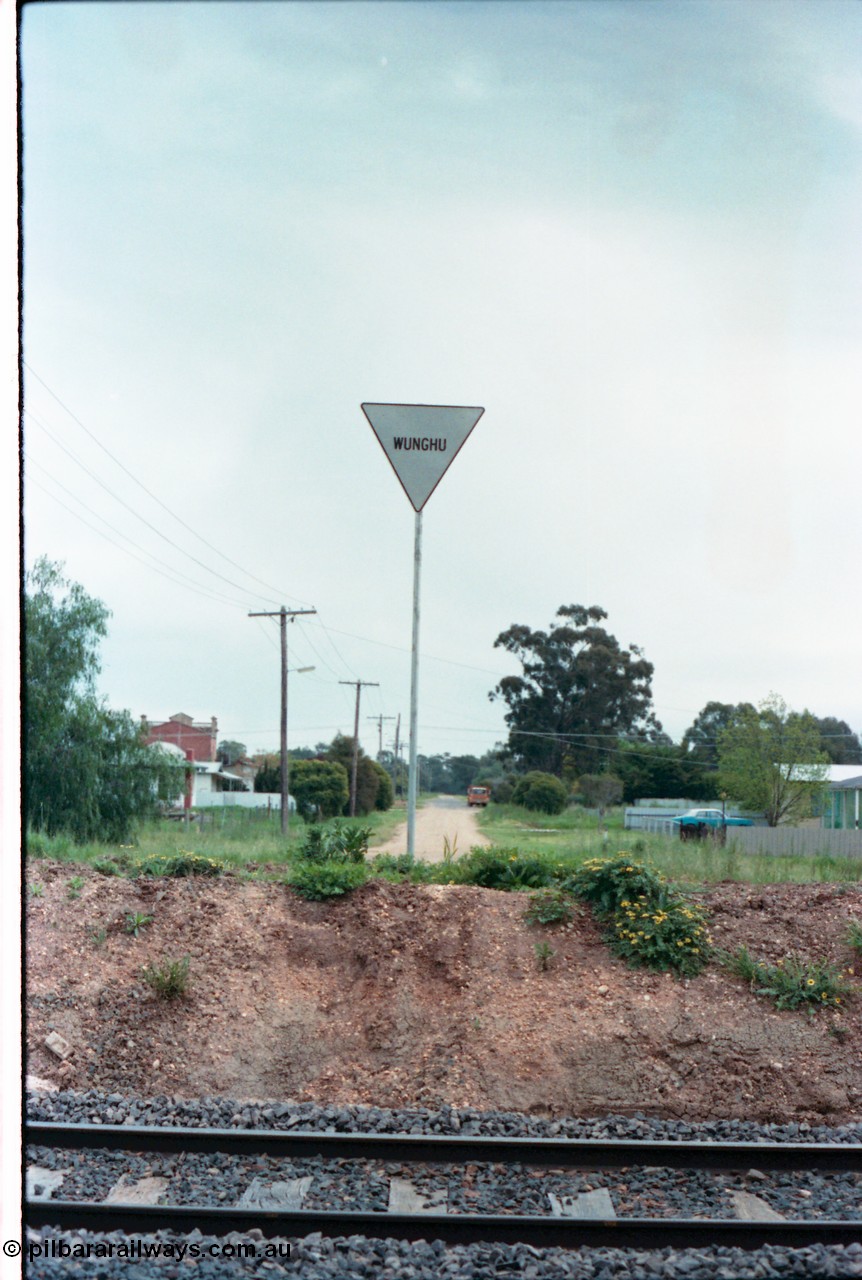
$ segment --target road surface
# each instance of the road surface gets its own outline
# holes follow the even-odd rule
[[[468,852],[472,845],[488,845],[491,841],[479,831],[476,809],[468,807],[466,797],[440,795],[431,799],[416,812],[415,857],[434,863],[443,862],[445,840],[449,841],[449,847],[458,855]],[[406,820],[386,843],[370,848],[370,854],[382,853],[401,854],[407,850],[407,825]]]

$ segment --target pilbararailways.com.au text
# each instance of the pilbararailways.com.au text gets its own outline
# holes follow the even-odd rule
[[[29,1261],[48,1258],[103,1258],[135,1261],[143,1259],[176,1259],[209,1257],[247,1259],[286,1259],[290,1257],[290,1245],[282,1240],[231,1243],[227,1241],[209,1244],[192,1241],[155,1242],[133,1237],[123,1242],[103,1241],[69,1241],[55,1237],[41,1242],[27,1242]]]

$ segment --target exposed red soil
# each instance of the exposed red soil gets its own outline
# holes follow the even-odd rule
[[[862,1100],[862,998],[855,996],[841,1011],[781,1012],[715,965],[691,981],[628,968],[611,956],[586,909],[569,928],[539,931],[524,924],[525,896],[465,886],[366,885],[348,898],[309,904],[284,887],[234,879],[126,880],[41,860],[30,867],[27,879],[44,885],[43,896],[27,896],[27,1070],[65,1086],[140,1093],[435,1107],[444,1104],[547,1114],[591,1115],[640,1111],[661,1116],[840,1123],[859,1117]],[[862,891],[858,887],[801,885],[757,887],[727,883],[699,896],[712,914],[714,940],[727,949],[745,943],[756,956],[775,960],[790,951],[852,967],[855,956],[845,941],[849,920],[862,918]],[[141,978],[143,965],[190,956],[190,992],[174,1002],[158,998]],[[73,1050],[63,1064],[43,1044],[51,1029],[60,1032]],[[556,952],[549,971],[539,972],[533,944],[545,937]],[[124,931],[127,912],[154,915],[136,939]],[[69,882],[78,873],[85,880],[79,897],[68,898]],[[108,931],[102,946],[92,936],[99,927]]]

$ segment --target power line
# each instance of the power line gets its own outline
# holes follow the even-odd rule
[[[92,479],[111,496],[139,520],[181,554],[187,557],[204,570],[254,599],[259,598],[259,593],[250,590],[226,577],[206,564],[191,553],[181,547],[132,507],[84,464],[76,455],[54,436],[52,432],[29,410],[24,411],[49,437],[68,456]]]
[[[112,545],[152,571],[157,573],[185,589],[189,589],[201,596],[215,601],[219,603],[235,603],[239,609],[246,606],[241,602],[231,602],[227,597],[214,594],[206,589],[195,586],[190,587],[168,572],[148,563],[128,548],[122,547],[101,530],[91,523],[70,507],[35,478],[31,478],[29,482],[41,490],[83,524]]]
[[[154,501],[182,526],[228,563],[256,582],[279,595],[288,594],[258,578],[218,549],[173,511],[118,459],[77,416],[45,381],[26,361],[21,361],[27,369],[82,430],[94,441],[100,449]]]
[[[71,508],[34,477],[27,475],[27,482],[39,488],[82,523],[118,549],[153,571],[187,589],[191,589],[204,597],[241,608],[247,607],[244,602],[231,598],[202,586],[137,543],[97,512],[92,510],[84,501],[64,485],[44,467],[25,453],[25,459],[28,469],[34,466],[96,519],[100,521],[119,537],[156,563],[149,564],[127,547],[122,546]]]

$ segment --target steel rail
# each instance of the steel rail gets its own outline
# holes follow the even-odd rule
[[[258,1229],[263,1237],[300,1238],[316,1231],[329,1237],[362,1236],[379,1239],[442,1241],[446,1244],[493,1243],[572,1248],[580,1246],[636,1248],[735,1247],[753,1249],[768,1244],[800,1248],[816,1244],[849,1245],[862,1240],[862,1222],[828,1220],[751,1222],[732,1219],[660,1219],[620,1218],[601,1220],[532,1215],[470,1214],[400,1214],[360,1211],[266,1210],[195,1206],[132,1205],[40,1200],[25,1202],[25,1223],[32,1228],[47,1227],[104,1232],[119,1230],[134,1237],[166,1229],[183,1233],[195,1230],[218,1237]]]
[[[216,1151],[226,1154],[265,1154],[278,1157],[349,1159],[454,1164],[497,1163],[559,1168],[608,1169],[634,1166],[712,1170],[804,1170],[862,1172],[862,1144],[621,1140],[519,1138],[464,1135],[368,1134],[303,1131],[199,1128],[168,1126],[109,1125],[27,1121],[23,1133],[25,1144],[77,1150],[106,1149],[167,1153]]]

